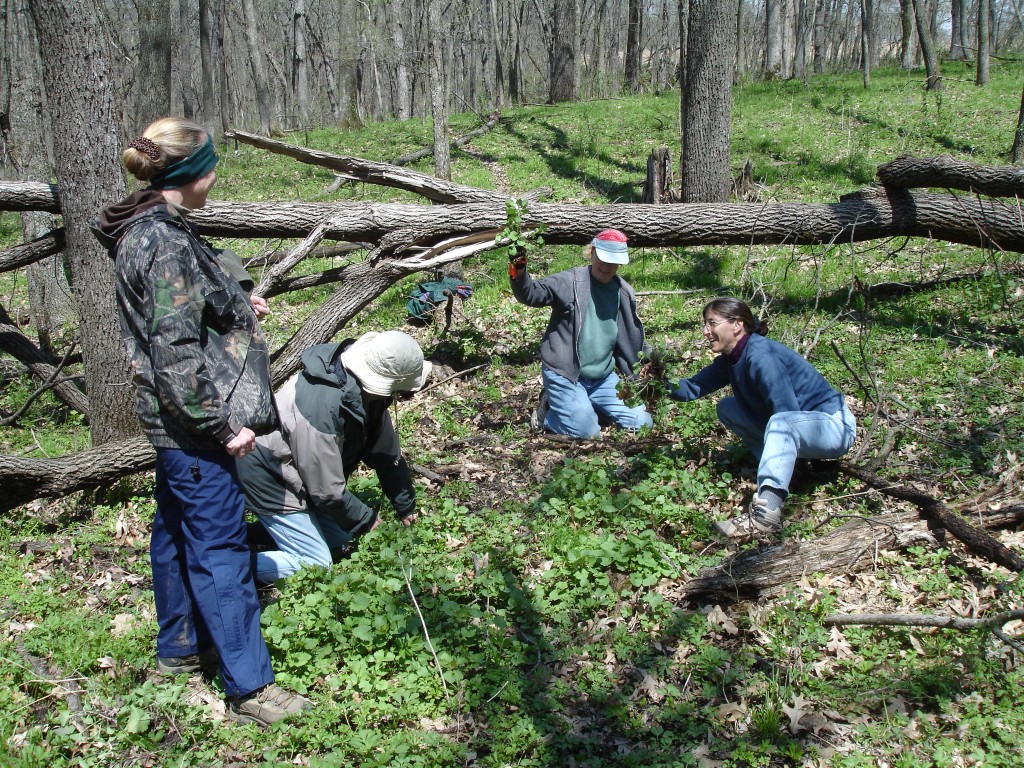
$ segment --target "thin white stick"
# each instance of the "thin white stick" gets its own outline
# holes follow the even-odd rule
[[[433,656],[442,684],[446,699],[450,702],[450,697],[444,677],[442,668],[436,652],[432,643],[426,623],[414,594],[409,577],[411,570],[407,574],[404,562],[404,558],[399,550],[398,554],[401,566],[402,573],[407,587],[408,592],[418,615],[428,646]]]

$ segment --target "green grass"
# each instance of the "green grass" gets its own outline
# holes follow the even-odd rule
[[[155,625],[146,552],[151,490],[140,477],[102,494],[23,506],[0,522],[0,660],[0,763],[21,766],[175,765],[546,766],[1013,765],[1024,705],[1018,657],[990,634],[864,627],[829,630],[821,620],[831,612],[996,612],[1020,605],[1021,581],[969,554],[954,539],[878,553],[870,570],[805,577],[753,602],[682,602],[681,585],[730,554],[711,534],[711,521],[737,512],[753,489],[754,464],[716,422],[714,400],[663,406],[655,435],[635,442],[616,434],[595,450],[546,441],[527,432],[539,385],[537,347],[548,313],[520,306],[509,296],[502,258],[484,255],[461,265],[475,290],[445,337],[434,326],[412,329],[430,356],[455,372],[483,365],[400,407],[397,420],[409,458],[446,476],[443,485],[418,478],[422,518],[411,530],[388,522],[363,539],[355,554],[328,570],[307,570],[284,583],[262,617],[279,682],[307,693],[317,706],[303,718],[265,733],[222,723],[217,683],[156,680],[149,671]],[[913,483],[951,504],[1003,486],[1019,488],[1024,431],[1021,258],[920,239],[828,247],[637,249],[623,274],[640,291],[695,291],[640,298],[649,340],[674,354],[673,373],[686,376],[709,360],[696,319],[709,296],[726,291],[749,299],[771,324],[771,335],[802,350],[855,403],[864,461],[892,446],[879,471],[896,483]],[[859,74],[738,87],[733,126],[734,171],[749,157],[764,200],[827,202],[872,182],[876,166],[903,154],[949,154],[983,163],[1004,163],[1019,108],[1019,71],[995,65],[991,85],[981,90],[949,67],[942,97],[923,94],[922,74],[880,69],[865,92]],[[665,144],[678,154],[677,95],[505,110],[498,128],[453,154],[453,177],[464,183],[495,189],[497,166],[515,193],[549,185],[556,201],[638,201],[648,152]],[[242,146],[226,151],[215,196],[235,200],[315,199],[333,181],[333,174]],[[797,477],[788,507],[787,538],[818,536],[842,515],[872,515],[897,506],[837,473]],[[384,161],[431,142],[429,122],[411,121],[289,135],[307,146]],[[4,453],[57,454],[84,446],[88,433],[50,400],[40,399],[21,423],[0,433]],[[382,295],[338,336],[401,325],[413,276]],[[276,297],[267,335],[280,345],[329,289]],[[851,285],[922,281],[957,275],[972,277],[902,295],[866,297]],[[580,263],[579,248],[545,248],[533,261],[539,275]],[[392,190],[355,185],[331,200],[410,200]],[[6,379],[0,407],[12,410],[35,388],[24,378]],[[376,481],[362,473],[352,487],[379,504]],[[225,242],[247,256],[288,244]],[[23,306],[23,289],[7,276],[10,310]],[[17,239],[12,216],[0,217],[0,237]],[[453,134],[475,128],[475,116],[457,115]]]

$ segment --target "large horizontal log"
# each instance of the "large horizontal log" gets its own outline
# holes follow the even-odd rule
[[[545,241],[555,244],[585,244],[599,228],[612,227],[625,231],[635,246],[664,247],[770,244],[814,245],[862,241],[901,236],[915,236],[1024,253],[1024,225],[1020,206],[1015,202],[881,187],[863,190],[830,204],[798,203],[745,203],[649,205],[635,204],[595,205],[533,204],[523,216],[523,226],[546,225]],[[426,243],[439,236],[501,229],[507,223],[504,205],[475,203],[455,206],[358,203],[340,204],[211,202],[203,209],[195,212],[193,219],[208,235],[230,237],[306,237],[320,222],[333,220],[325,236],[330,239],[378,242],[391,232],[406,230],[427,234]]]
[[[905,236],[915,236],[1024,253],[1024,219],[1018,202],[915,191],[890,187],[873,187],[845,196],[835,203],[743,203],[651,205],[633,204],[596,205],[532,204],[524,217],[524,226],[547,225],[545,239],[552,244],[585,244],[595,231],[610,226],[624,230],[635,245],[653,247],[771,244],[815,245]],[[332,240],[380,242],[388,234],[404,231],[418,232],[426,244],[440,236],[502,229],[506,222],[505,204],[423,205],[367,203],[233,203],[212,201],[192,218],[209,236],[269,238],[287,237],[304,238],[324,220],[334,220],[325,236]],[[57,190],[51,185],[0,182],[0,209],[17,210],[36,208],[55,211]]]
[[[74,492],[108,485],[127,475],[152,469],[155,465],[155,451],[147,439],[140,437],[132,440],[112,443],[81,452],[50,459],[37,459],[0,455],[0,481],[4,490],[0,497],[0,511],[6,511],[40,497],[59,498]]]
[[[930,158],[901,157],[877,167],[877,175],[882,184],[895,187],[916,188],[938,188],[970,191],[997,197],[1024,197],[1024,169],[1013,166],[985,166],[957,159],[949,155]]]
[[[52,213],[60,213],[59,191],[56,185],[36,182],[10,182],[0,181],[0,210],[11,211],[44,211]]]

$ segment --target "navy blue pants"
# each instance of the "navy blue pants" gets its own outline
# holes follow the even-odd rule
[[[151,536],[151,563],[158,624],[157,656],[179,657],[197,653],[213,646],[221,658],[221,674],[228,697],[242,696],[274,681],[269,655],[260,627],[260,614],[243,516],[244,500],[235,470],[235,459],[224,451],[191,451],[157,448],[155,500],[157,505]]]

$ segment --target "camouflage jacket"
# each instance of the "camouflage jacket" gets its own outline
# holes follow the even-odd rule
[[[261,435],[273,431],[277,422],[270,379],[268,348],[248,297],[238,282],[219,266],[215,252],[177,211],[164,203],[154,204],[151,193],[142,192],[104,211],[94,231],[115,258],[120,324],[137,388],[137,411],[142,427],[156,448],[211,449],[222,447],[244,426]]]

